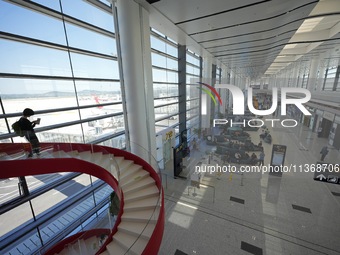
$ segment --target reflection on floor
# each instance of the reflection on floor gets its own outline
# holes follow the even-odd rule
[[[200,144],[200,150],[190,154],[193,160],[197,160],[184,173],[189,179],[176,179],[163,175],[163,181],[165,194],[166,220],[164,236],[159,255],[179,254],[222,254],[266,254],[270,255],[281,254],[340,254],[340,185],[332,184],[313,180],[314,173],[308,172],[295,172],[283,173],[282,177],[277,176],[266,173],[237,173],[205,174],[202,179],[203,184],[198,187],[190,181],[189,172],[193,172],[196,163],[206,161],[209,156],[205,153],[216,149],[212,146],[207,146],[203,140]],[[306,127],[301,125],[294,128],[269,128],[274,140],[271,144],[263,143],[265,154],[265,165],[270,163],[272,144],[283,144],[287,146],[285,165],[302,165],[315,163],[320,160],[320,149],[327,144],[327,139],[319,138]],[[340,163],[340,152],[332,148],[326,157],[325,162]],[[250,132],[253,141],[256,145],[260,140],[259,135],[260,131]],[[212,157],[210,164],[222,164],[217,157]],[[172,171],[170,163],[169,168],[164,172],[169,175]]]

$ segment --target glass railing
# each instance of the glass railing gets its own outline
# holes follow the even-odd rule
[[[65,230],[60,226],[61,231],[56,235],[49,234],[48,230],[53,228],[47,224],[50,220],[43,222],[37,227],[30,230],[35,239],[29,238],[30,246],[23,244],[24,240],[21,241],[22,250],[19,254],[43,254],[57,242],[58,252],[67,248],[75,254],[83,254],[84,247],[93,247],[93,251],[98,248],[102,252],[106,245],[112,241],[112,237],[115,233],[121,220],[122,209],[118,216],[112,217],[110,211],[111,201],[108,201],[111,194],[106,193],[105,196],[108,202],[105,212],[95,213],[79,218],[77,223],[72,224],[74,227],[71,232]],[[132,154],[121,153],[127,160],[131,160],[140,165],[147,171],[154,180],[159,192],[155,197],[154,206],[149,211],[148,217],[143,219],[145,223],[139,235],[137,234],[134,242],[130,243],[130,247],[126,247],[126,254],[132,254],[142,241],[148,250],[149,243],[155,238],[157,239],[157,229],[163,230],[164,222],[159,219],[164,216],[162,183],[161,174],[157,161],[151,153],[141,146],[131,142]],[[119,183],[123,169],[120,168],[115,156],[111,149],[107,147],[87,144],[49,143],[41,143],[40,155],[34,155],[31,159],[66,158],[76,158],[96,164],[106,169],[119,182],[115,184],[115,191],[119,198],[123,197],[122,189]],[[11,160],[26,159],[30,151],[29,144],[24,143],[22,144],[6,144],[6,149],[0,149],[0,160]],[[88,245],[86,240],[92,242],[96,237],[98,245]],[[97,177],[106,181],[105,174]],[[121,207],[124,202],[119,202]],[[30,251],[35,247],[35,252]],[[10,150],[10,154],[4,153]],[[104,228],[103,222],[107,223]],[[50,239],[45,236],[52,236]],[[116,151],[118,157],[120,153]],[[91,226],[89,229],[85,225]],[[99,245],[103,245],[102,249]],[[103,233],[97,232],[102,231]]]
[[[163,227],[159,227],[162,210],[164,210],[163,205],[163,199],[162,178],[161,171],[159,165],[157,161],[150,151],[138,144],[130,141],[130,147],[128,151],[133,154],[141,158],[149,164],[149,166],[143,166],[143,168],[149,172],[151,177],[155,180],[155,184],[159,190],[159,193],[156,199],[155,206],[151,211],[149,218],[145,222],[141,232],[135,240],[128,249],[125,254],[136,254],[136,251],[143,252],[135,249],[140,242],[147,242],[145,249],[146,251],[148,248],[147,246],[154,243],[154,238],[157,238],[157,229],[161,229],[163,232]]]
[[[90,214],[86,214],[82,217],[71,222],[66,223],[66,219],[70,221],[70,215],[66,213],[63,215],[52,218],[43,224],[42,224],[22,237],[15,243],[4,249],[2,255],[23,254],[45,254],[49,248],[59,243],[59,244],[68,238],[76,236],[76,238],[73,238],[68,242],[61,246],[61,250],[77,250],[79,255],[84,254],[84,247],[92,248],[93,254],[98,251],[112,231],[115,221],[111,214],[109,214],[108,206],[104,206],[99,210]]]

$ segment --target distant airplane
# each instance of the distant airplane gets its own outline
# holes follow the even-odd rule
[[[97,97],[95,94],[94,99],[96,103],[96,104],[100,104],[100,102],[98,96]],[[104,107],[102,106],[97,106],[97,108],[101,109]]]

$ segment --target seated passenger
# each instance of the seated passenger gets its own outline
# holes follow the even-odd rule
[[[251,162],[250,160],[251,164],[255,164],[257,161],[257,155],[254,153],[252,153],[251,158]]]
[[[239,163],[240,163],[241,157],[242,157],[240,153],[238,152],[235,153],[236,162]]]

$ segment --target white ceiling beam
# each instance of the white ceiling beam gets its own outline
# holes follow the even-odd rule
[[[274,62],[278,61],[279,62],[289,62],[287,61],[291,62],[296,60],[296,56],[283,56],[279,55],[275,60]]]
[[[307,52],[309,52],[321,45],[323,42],[318,42],[316,43],[312,43],[307,46]]]
[[[329,38],[331,38],[340,32],[340,22],[339,22],[329,30]],[[340,6],[340,3],[339,4]]]
[[[292,43],[296,43],[306,41],[313,41],[320,40],[329,39],[329,30],[321,30],[317,31],[312,31],[308,32],[298,33],[293,36],[292,37],[289,42]]]
[[[307,47],[301,47],[297,48],[283,49],[282,50],[280,54],[281,55],[303,55],[307,53]]]
[[[340,7],[339,0],[326,0],[322,1],[319,1],[319,2],[315,7],[310,14],[310,16],[316,15],[329,13],[338,12],[340,11]]]

